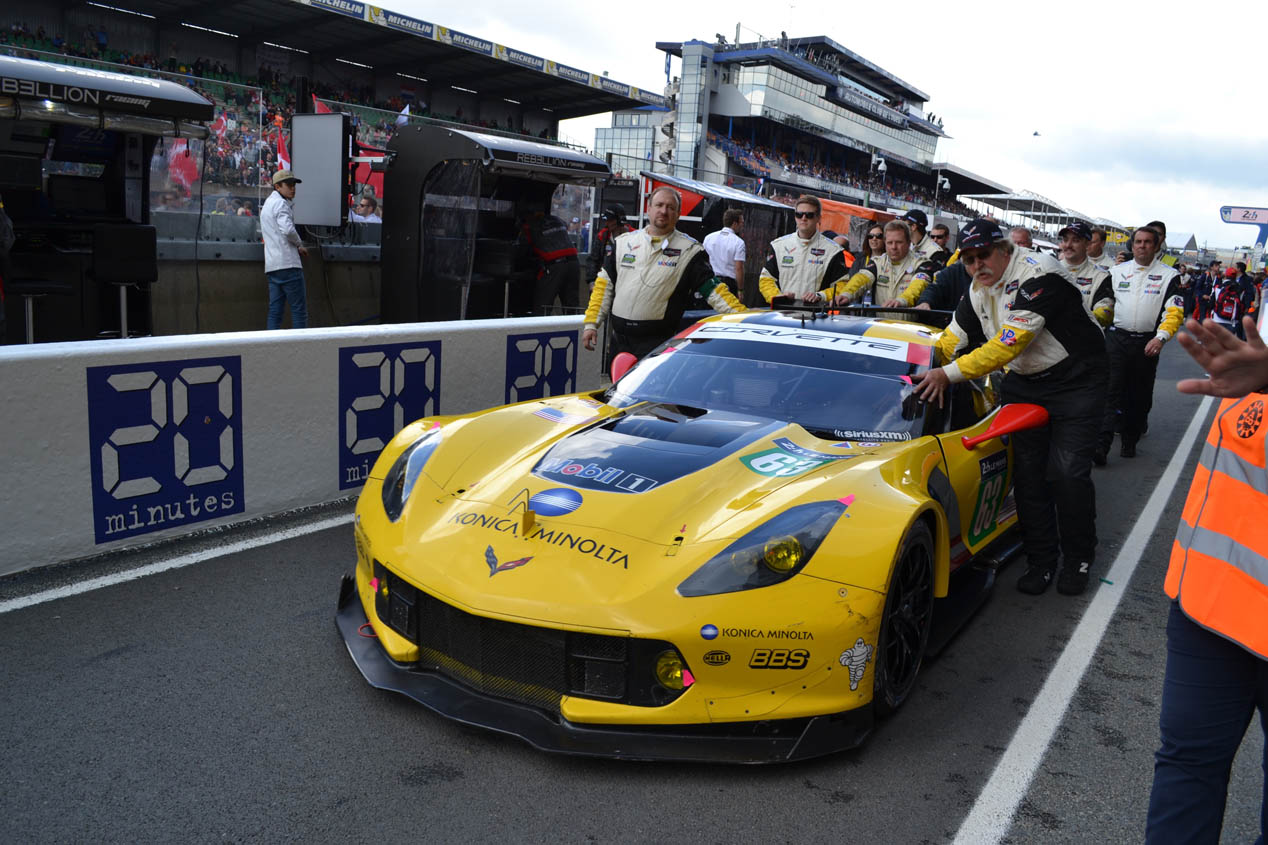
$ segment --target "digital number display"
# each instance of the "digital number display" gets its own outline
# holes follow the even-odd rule
[[[577,344],[577,331],[511,335],[507,336],[506,361],[505,400],[507,404],[576,392]]]
[[[242,450],[241,358],[237,356],[87,368],[87,387],[94,529],[97,544],[243,512],[244,506]]]
[[[339,395],[339,489],[356,488],[363,484],[379,453],[397,432],[414,420],[439,413],[441,361],[441,341],[340,348],[339,353],[338,391]]]

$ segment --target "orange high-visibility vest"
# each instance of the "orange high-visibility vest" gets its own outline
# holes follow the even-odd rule
[[[1252,394],[1244,398],[1223,400],[1207,436],[1181,517],[1163,589],[1194,622],[1233,641],[1262,658],[1268,659],[1268,471],[1265,467],[1265,437],[1268,431],[1264,413],[1268,395]]]

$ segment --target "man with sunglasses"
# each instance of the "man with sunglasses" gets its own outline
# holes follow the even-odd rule
[[[804,195],[799,197],[794,207],[796,230],[771,242],[759,280],[759,290],[768,304],[777,296],[791,296],[810,302],[823,299],[839,281],[843,281],[849,276],[843,247],[820,233],[818,229],[822,203],[814,196]]]
[[[1057,591],[1074,596],[1085,591],[1096,547],[1095,490],[1091,477],[1092,455],[1105,403],[1106,377],[1105,341],[1084,307],[1077,287],[1053,257],[1017,247],[993,220],[975,219],[961,231],[960,242],[961,262],[973,276],[969,291],[959,302],[952,321],[937,344],[943,365],[918,376],[917,397],[941,404],[948,386],[1003,370],[1002,401],[1038,404],[1049,412],[1049,425],[1013,435],[1016,503],[1029,567],[1016,584],[1020,591],[1036,595],[1045,591],[1055,574],[1059,556],[1064,558]]]
[[[357,223],[382,223],[382,219],[377,212],[377,201],[374,197],[367,195],[362,196],[352,211],[349,215],[349,221]]]

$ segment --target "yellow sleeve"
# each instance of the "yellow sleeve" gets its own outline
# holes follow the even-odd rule
[[[846,294],[850,296],[851,300],[855,299],[862,290],[875,282],[875,278],[868,270],[864,269],[853,275],[848,281],[840,280],[823,291],[824,296],[829,299],[841,294]]]
[[[976,379],[1001,369],[1021,354],[1034,338],[1033,332],[1006,327],[984,344],[973,351],[957,358],[945,367],[946,374],[952,383]]]
[[[1111,298],[1106,298],[1094,304],[1092,312],[1093,316],[1099,325],[1103,328],[1110,326],[1113,321],[1114,311],[1114,300]]]
[[[954,320],[944,331],[939,338],[935,347],[940,364],[945,365],[954,359],[956,351],[965,340],[955,331],[958,327]]]
[[[701,287],[700,293],[705,296],[710,307],[719,313],[735,313],[744,312],[748,310],[731,292],[727,285],[719,281],[714,277]]]
[[[609,292],[612,286],[605,268],[597,275],[585,315],[584,322],[586,328],[596,328],[600,324],[610,308],[610,299]]]
[[[764,269],[759,279],[759,291],[768,304],[772,301],[774,297],[780,294],[779,282],[775,279]]]
[[[1183,323],[1184,317],[1183,306],[1168,305],[1164,312],[1164,316],[1157,330],[1159,334],[1165,334],[1167,339],[1173,337]]]
[[[927,287],[930,283],[930,279],[928,275],[924,273],[917,273],[912,278],[905,290],[895,298],[901,302],[907,307],[911,307],[918,301],[921,294]]]
[[[947,261],[945,266],[950,266],[960,260],[960,251],[958,248],[950,257]]]

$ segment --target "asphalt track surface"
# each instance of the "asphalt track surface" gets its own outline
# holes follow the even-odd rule
[[[15,610],[6,601],[187,555],[189,545],[158,547],[0,580],[1,749],[0,840],[8,842],[333,841],[663,842],[942,842],[954,840],[1021,724],[1041,688],[1093,597],[1024,596],[1013,588],[1020,564],[1004,569],[991,599],[939,657],[925,666],[916,696],[857,750],[793,765],[754,767],[633,763],[546,755],[511,738],[447,723],[404,697],[369,688],[349,658],[332,622],[339,579],[354,559],[350,524],[303,534],[305,517],[291,519],[300,536]],[[1150,432],[1134,461],[1117,457],[1096,473],[1100,535],[1097,589],[1123,591],[1120,603],[1003,836],[1007,842],[1133,842],[1143,837],[1165,657],[1166,598],[1160,590],[1168,552],[1198,450],[1193,450],[1129,583],[1098,583],[1105,575],[1199,407],[1198,398],[1176,394],[1173,382],[1198,370],[1174,343],[1163,353]],[[1262,741],[1254,721],[1236,762],[1222,841],[1249,842],[1258,834]],[[275,530],[274,524],[204,536],[197,545],[214,549]]]

